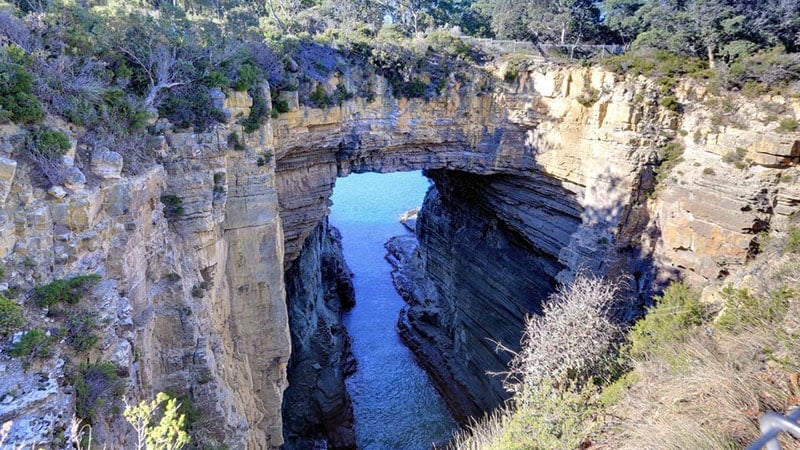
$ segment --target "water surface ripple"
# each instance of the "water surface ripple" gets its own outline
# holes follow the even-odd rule
[[[359,449],[376,450],[402,449],[415,450],[430,449],[432,444],[446,442],[457,426],[424,372],[414,361],[411,352],[402,343],[394,326],[403,303],[393,286],[390,273],[391,267],[385,259],[384,243],[391,237],[407,232],[397,220],[402,212],[420,206],[430,182],[418,172],[384,174],[356,174],[337,180],[332,199],[331,223],[342,231],[344,256],[354,274],[356,307],[343,318],[352,340],[352,348],[358,363],[358,371],[346,382],[354,407],[357,441]]]

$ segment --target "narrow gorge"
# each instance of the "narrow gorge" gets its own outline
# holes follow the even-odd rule
[[[747,262],[757,232],[784,228],[800,201],[800,133],[779,133],[765,123],[753,121],[747,128],[717,125],[702,100],[713,95],[689,81],[676,90],[685,109],[681,116],[659,104],[660,90],[651,79],[619,76],[599,68],[570,67],[531,61],[511,81],[504,80],[504,65],[473,71],[468,82],[451,77],[441,95],[430,100],[394,98],[385,78],[373,76],[374,98],[353,98],[325,109],[299,105],[296,92],[281,93],[289,108],[249,135],[233,119],[204,134],[164,129],[159,137],[158,164],[135,175],[121,175],[122,157],[111,149],[101,152],[72,147],[75,172],[86,172],[58,190],[34,188],[26,165],[13,159],[19,129],[4,124],[0,136],[0,251],[8,282],[22,291],[52,279],[97,272],[103,279],[91,289],[91,304],[106,315],[97,355],[129,370],[122,375],[135,392],[171,391],[192,401],[197,414],[194,436],[203,444],[243,448],[307,448],[308,440],[325,440],[330,449],[354,446],[353,409],[344,381],[357,368],[340,314],[353,305],[353,288],[338,234],[327,222],[335,179],[357,173],[422,170],[432,182],[415,229],[418,244],[398,243],[390,247],[397,264],[395,283],[408,304],[397,325],[402,338],[433,381],[455,418],[463,423],[494,408],[508,397],[499,376],[511,357],[496,346],[518,348],[525,315],[539,311],[543,298],[580,271],[628,278],[628,288],[641,309],[654,290],[671,279],[712,280]],[[2,390],[20,392],[0,405],[0,423],[10,424],[4,445],[31,446],[68,428],[69,415],[43,412],[75,410],[75,397],[66,386],[61,354],[34,367],[46,375],[38,392],[19,361],[2,360]],[[134,437],[123,420],[110,414],[93,425],[98,441],[132,445]],[[245,92],[218,99],[230,119],[246,117],[254,103]],[[357,75],[339,73],[319,85],[332,92],[340,84],[356,92]],[[720,162],[724,154],[741,147],[753,163],[743,170]],[[678,142],[684,151],[665,175],[665,147]],[[765,115],[751,103],[737,113],[747,118]],[[785,108],[800,117],[800,103],[786,100]],[[180,215],[168,207],[171,198],[180,199]]]

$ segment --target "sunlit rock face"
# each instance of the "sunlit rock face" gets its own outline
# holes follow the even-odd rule
[[[201,442],[233,448],[276,448],[283,444],[283,391],[298,379],[286,379],[293,342],[314,342],[314,326],[290,331],[290,308],[297,324],[321,323],[338,315],[335,307],[301,308],[286,296],[287,269],[312,275],[293,277],[293,292],[308,290],[309,305],[324,304],[328,265],[320,232],[336,177],[354,172],[426,170],[435,183],[417,222],[419,246],[404,257],[406,297],[410,304],[399,324],[404,338],[425,365],[459,419],[486,410],[505,398],[500,379],[485,372],[502,368],[509,355],[495,352],[492,341],[515,348],[524,315],[535,311],[558,282],[567,282],[580,269],[611,275],[628,272],[630,293],[646,296],[655,284],[680,276],[699,283],[723,275],[752,256],[756,232],[787,229],[800,201],[800,135],[778,129],[761,104],[778,105],[786,117],[800,115],[797,101],[784,99],[735,100],[735,119],[719,125],[709,92],[689,82],[676,88],[681,115],[659,107],[659,88],[647,79],[625,79],[596,68],[522,67],[513,83],[502,82],[503,66],[492,72],[476,70],[466,83],[452,78],[441,96],[427,100],[394,99],[382,77],[373,78],[374,100],[356,99],[325,109],[297,106],[248,135],[234,122],[247,115],[253,103],[246,93],[233,93],[221,104],[232,121],[204,134],[164,129],[155,153],[157,162],[130,175],[130,158],[115,149],[69,149],[64,185],[39,187],[17,154],[23,129],[0,124],[0,256],[6,274],[2,282],[26,291],[53,279],[89,273],[102,275],[87,304],[102,312],[102,340],[90,357],[117,363],[133,397],[146,398],[163,389],[190,397],[204,425],[193,432]],[[27,446],[65,426],[61,419],[34,421],[48,405],[67,410],[60,417],[71,417],[74,401],[69,392],[49,389],[63,374],[58,348],[53,362],[43,365],[46,398],[31,403],[15,398],[0,406],[0,418],[16,417],[11,445]],[[332,344],[296,360],[320,360],[321,373],[332,374],[325,415],[348,411],[338,376],[347,360],[343,334]],[[127,444],[133,438],[122,418],[109,415],[94,425],[99,441]],[[654,192],[654,173],[670,140],[686,149]],[[5,370],[4,382],[26,373],[12,361]],[[235,131],[244,150],[228,146]],[[740,154],[740,164],[728,163],[730,153]],[[338,82],[357,83],[344,74]],[[43,311],[35,319],[45,324]]]

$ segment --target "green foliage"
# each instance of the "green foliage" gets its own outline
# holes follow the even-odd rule
[[[14,122],[26,124],[40,123],[44,117],[44,110],[42,105],[33,93],[34,76],[22,65],[0,59],[0,119],[8,119]]]
[[[659,154],[661,158],[659,163],[655,170],[656,178],[656,187],[662,184],[667,178],[672,170],[678,163],[682,161],[682,156],[684,149],[683,145],[677,141],[672,141],[660,149]]]
[[[243,130],[246,133],[251,133],[257,130],[265,123],[270,112],[270,108],[267,104],[266,99],[261,95],[260,90],[252,89],[248,91],[253,100],[253,104],[248,117],[242,122]]]
[[[732,164],[736,167],[741,169],[747,166],[744,162],[744,159],[747,153],[747,149],[739,147],[734,150],[734,151],[726,153],[722,158],[723,162],[728,164]]]
[[[246,149],[244,145],[241,141],[237,133],[233,132],[228,137],[228,147],[233,149],[237,151],[243,151]]]
[[[78,354],[89,350],[95,346],[99,339],[95,332],[97,326],[94,320],[93,314],[84,311],[83,313],[72,316],[68,319],[67,326],[66,341]]]
[[[320,108],[324,108],[330,105],[331,101],[321,84],[318,84],[313,92],[312,90],[309,98],[312,104]]]
[[[660,97],[659,102],[660,105],[674,112],[678,112],[680,105],[677,99],[674,95],[667,95]]]
[[[660,83],[674,83],[675,77],[688,76],[699,78],[706,78],[710,75],[704,62],[698,58],[689,57],[665,50],[659,50],[653,51],[645,50],[643,51],[632,51],[606,58],[602,61],[605,66],[616,73],[623,75],[627,74],[635,76],[642,75],[661,80]]]
[[[527,390],[521,399],[517,399],[520,405],[502,431],[487,448],[494,449],[573,449],[582,447],[591,435],[600,426],[597,415],[598,408],[595,387],[590,384],[579,388],[569,385],[558,387],[554,381],[545,380],[540,384]]]
[[[724,288],[721,293],[725,301],[725,306],[716,323],[720,327],[729,331],[736,332],[743,332],[749,327],[772,323],[785,317],[789,305],[788,300],[796,295],[794,291],[786,287],[770,292],[768,299],[753,295],[748,289],[736,289],[729,285]]]
[[[393,94],[398,97],[410,98],[422,98],[426,96],[427,84],[420,80],[414,79],[408,82],[401,81],[393,85]]]
[[[588,87],[590,88],[585,89],[577,99],[578,103],[587,108],[591,107],[599,99],[600,93],[598,90],[592,87]]]
[[[797,131],[799,125],[797,120],[793,118],[788,118],[786,119],[782,119],[779,123],[779,125],[776,131],[783,132],[792,132]]]
[[[51,347],[52,339],[46,332],[40,329],[33,329],[23,334],[20,340],[9,348],[8,353],[11,356],[16,358],[20,357],[24,357],[35,358],[33,357],[45,358],[51,356]]]
[[[143,400],[137,406],[128,406],[122,414],[137,432],[139,444],[137,448],[141,449],[145,447],[149,450],[176,450],[181,448],[191,441],[186,430],[186,415],[179,411],[181,405],[176,400],[163,392],[159,392],[154,400],[148,402]]]
[[[197,285],[194,285],[191,290],[191,293],[192,297],[198,298],[202,298],[204,295],[204,290],[201,286]]]
[[[255,86],[258,81],[263,79],[263,75],[257,66],[249,63],[245,63],[239,66],[236,80],[233,86],[235,91],[243,92]]]
[[[33,292],[32,298],[39,307],[50,307],[60,303],[75,304],[79,302],[84,292],[84,288],[88,283],[100,280],[100,275],[96,274],[76,276],[69,279],[57,279],[47,284],[36,286]]]
[[[715,174],[715,170],[713,168],[709,167],[705,167],[702,172],[704,176],[705,175],[713,175]]]
[[[285,100],[275,99],[273,100],[272,101],[272,105],[273,111],[277,112],[278,113],[285,113],[289,112],[290,108],[288,102]]]
[[[0,295],[0,336],[6,336],[15,332],[26,323],[22,314],[22,308],[14,302]]]
[[[648,357],[661,354],[671,343],[681,341],[694,327],[703,323],[706,318],[706,312],[696,293],[683,283],[672,283],[660,297],[656,297],[656,305],[648,310],[647,314],[635,324],[628,334],[628,353],[634,357]]]
[[[800,227],[795,227],[793,226],[788,229],[787,245],[787,249],[791,252],[798,252],[800,249]]]
[[[119,376],[116,366],[110,362],[97,362],[90,364],[81,364],[72,377],[72,383],[75,389],[76,403],[76,416],[91,423],[103,409],[119,400],[125,390],[125,381]]]
[[[206,76],[203,80],[206,85],[210,87],[217,87],[223,89],[227,89],[231,83],[229,79],[222,70],[211,70]]]
[[[182,205],[182,199],[178,196],[171,194],[166,195],[162,195],[160,198],[161,203],[164,205],[164,216],[168,218],[174,218],[178,216],[183,215],[185,211]]]
[[[267,150],[262,153],[262,154],[258,156],[257,160],[257,164],[259,167],[264,166],[270,162],[273,156],[272,152]]]
[[[169,91],[160,102],[158,108],[159,115],[168,119],[178,129],[193,129],[199,132],[207,130],[215,123],[224,122],[225,116],[223,112],[214,106],[209,89],[205,86],[197,84],[198,85],[183,86]]]
[[[632,386],[639,381],[640,378],[637,372],[633,371],[628,371],[612,383],[603,388],[600,398],[600,403],[605,407],[609,407],[617,403],[624,393]]]
[[[32,128],[28,136],[27,146],[29,151],[51,160],[55,160],[65,154],[72,147],[69,139],[65,134],[58,130],[43,126],[40,126]]]
[[[334,91],[332,95],[333,99],[336,104],[341,106],[344,101],[349,100],[353,97],[353,94],[349,92],[344,84],[339,84]]]

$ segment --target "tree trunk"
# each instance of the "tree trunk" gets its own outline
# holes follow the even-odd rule
[[[715,68],[715,58],[714,53],[715,45],[711,44],[710,44],[706,46],[707,52],[707,54],[709,66],[710,70]]]

